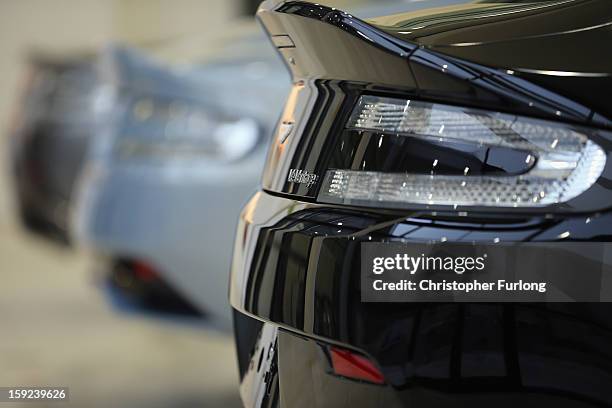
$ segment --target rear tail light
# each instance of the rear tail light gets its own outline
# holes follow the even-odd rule
[[[409,203],[431,205],[516,207],[539,207],[566,202],[578,196],[594,184],[601,174],[606,163],[606,155],[601,147],[576,128],[559,123],[476,109],[464,108],[411,100],[371,96],[361,96],[347,124],[348,137],[357,138],[366,136],[370,139],[367,148],[359,145],[360,141],[345,140],[353,144],[352,163],[345,168],[328,168],[318,198],[319,202],[394,207]],[[398,156],[406,158],[400,167],[404,171],[377,166],[373,171],[368,159],[377,157],[377,149],[384,153],[379,156]],[[404,154],[398,151],[407,147],[413,151]]]
[[[348,350],[342,349],[335,347],[330,347],[329,351],[334,374],[345,377],[357,380],[365,381],[377,384],[384,384],[384,376],[372,361],[365,357]]]
[[[153,159],[164,160],[203,159],[227,162],[235,161],[244,158],[256,148],[260,138],[260,126],[254,119],[247,117],[231,117],[215,110],[199,102],[178,102],[155,97],[138,99],[133,103],[128,121],[119,130],[121,134],[116,146],[117,154],[123,159]]]
[[[136,278],[143,282],[151,282],[159,279],[158,275],[153,267],[148,263],[141,261],[133,261],[132,267],[134,274]]]

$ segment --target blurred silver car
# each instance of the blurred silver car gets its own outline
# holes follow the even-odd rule
[[[226,51],[226,55],[201,65],[169,68],[133,50],[115,46],[106,50],[100,62],[102,79],[105,85],[107,111],[110,118],[98,131],[81,178],[73,213],[73,231],[78,241],[95,254],[110,277],[115,296],[117,288],[146,304],[162,299],[170,309],[208,315],[215,324],[227,328],[231,324],[227,298],[227,281],[236,221],[241,208],[258,185],[270,135],[283,106],[290,86],[289,77],[280,60],[263,37],[241,42],[237,52]]]

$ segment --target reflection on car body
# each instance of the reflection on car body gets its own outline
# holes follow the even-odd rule
[[[264,171],[263,186],[243,209],[236,235],[230,284],[243,403],[249,407],[484,406],[611,406],[612,361],[610,303],[369,303],[361,301],[360,273],[362,244],[370,242],[427,243],[456,242],[475,243],[607,241],[611,235],[609,160],[612,144],[612,111],[606,99],[612,84],[612,61],[602,49],[612,39],[608,24],[612,10],[606,1],[484,2],[426,10],[389,16],[364,21],[339,10],[300,1],[265,1],[257,14],[270,36],[288,36],[296,46],[278,47],[295,82],[280,123],[293,123],[293,132],[288,138],[277,128]],[[296,169],[318,177],[314,184],[295,177]],[[562,151],[552,169],[547,158]]]

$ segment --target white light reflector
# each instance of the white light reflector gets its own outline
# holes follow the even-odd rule
[[[430,205],[518,207],[538,207],[565,202],[579,195],[595,183],[604,169],[606,158],[603,149],[578,130],[558,123],[493,112],[402,99],[362,96],[349,121],[347,128],[416,138],[441,143],[455,141],[471,143],[480,146],[504,147],[526,151],[536,159],[535,165],[525,173],[518,175],[453,175],[394,173],[337,169],[327,170],[318,198],[320,202],[397,207],[410,203]]]

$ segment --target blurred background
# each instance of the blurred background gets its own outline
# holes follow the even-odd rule
[[[290,88],[289,77],[252,17],[259,2],[253,0],[0,0],[0,126],[4,137],[0,149],[0,326],[0,386],[69,386],[70,403],[38,403],[30,406],[127,407],[240,407],[237,373],[225,287],[235,224],[240,207],[257,186],[267,144]],[[329,5],[355,10],[364,1],[327,1]]]

